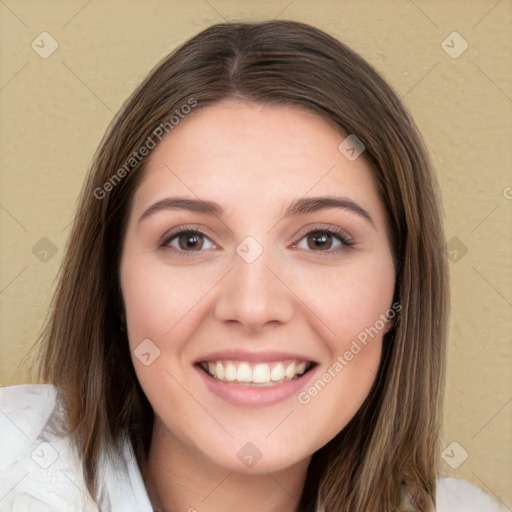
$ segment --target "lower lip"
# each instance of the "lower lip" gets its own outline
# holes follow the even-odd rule
[[[309,370],[299,378],[279,384],[271,386],[250,386],[238,384],[234,382],[228,382],[219,380],[212,377],[196,365],[195,369],[210,392],[232,404],[238,406],[261,406],[274,404],[285,400],[299,393],[311,379],[316,370],[316,367]]]

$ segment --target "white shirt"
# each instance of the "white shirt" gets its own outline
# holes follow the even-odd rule
[[[98,505],[94,503],[86,489],[79,457],[71,440],[61,429],[63,414],[62,407],[56,399],[56,388],[49,384],[27,384],[0,388],[0,512],[153,512],[137,463],[130,445],[126,443],[118,461],[102,460],[99,482],[103,484]],[[437,512],[500,512],[499,503],[473,485],[455,478],[439,478],[437,490]]]

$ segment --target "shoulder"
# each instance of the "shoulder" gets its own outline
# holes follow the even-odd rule
[[[497,500],[469,482],[455,478],[440,478],[438,481],[436,497],[437,507],[437,512],[500,512],[503,510],[500,506]]]
[[[55,387],[49,384],[28,384],[0,388],[0,466],[0,510],[25,511],[71,512],[80,511],[95,512],[99,510],[86,490],[78,457],[67,431],[63,410],[58,391]]]
[[[57,399],[57,389],[51,385],[45,384],[28,384],[0,388],[0,424],[2,428],[2,436],[0,440],[1,460],[2,468],[17,460],[24,455],[27,449],[42,432],[45,425],[54,411]]]
[[[138,466],[129,443],[124,443],[118,457],[110,458],[103,452],[99,470],[100,495],[98,503],[94,502],[88,491],[83,477],[81,459],[68,432],[63,405],[58,389],[49,384],[28,384],[0,388],[0,486],[0,512],[95,512],[106,510],[129,512],[152,512],[151,507]]]

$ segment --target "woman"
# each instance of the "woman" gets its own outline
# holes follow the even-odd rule
[[[5,493],[0,504],[18,510],[33,510],[291,511],[497,510],[497,505],[475,487],[453,479],[440,479],[439,458],[448,299],[447,269],[437,185],[416,127],[392,90],[366,62],[335,39],[308,25],[283,20],[256,24],[220,24],[207,29],[176,50],[154,69],[123,107],[103,139],[83,189],[53,304],[39,347],[41,385],[17,386],[1,390],[0,407],[12,425],[2,441]]]

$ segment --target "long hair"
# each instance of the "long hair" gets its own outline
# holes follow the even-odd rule
[[[380,365],[373,387],[357,414],[333,440],[312,456],[299,509],[305,512],[378,512],[399,510],[407,498],[421,512],[434,510],[439,465],[442,398],[445,379],[445,346],[448,311],[447,267],[438,187],[417,127],[395,93],[366,61],[330,35],[306,24],[289,21],[272,21],[260,23],[229,23],[212,26],[183,44],[157,65],[122,106],[100,143],[82,190],[51,307],[38,343],[38,379],[55,385],[61,393],[71,434],[83,462],[84,477],[92,497],[97,496],[99,459],[104,450],[113,453],[127,440],[132,444],[139,466],[147,460],[154,418],[153,411],[138,382],[130,357],[119,278],[119,259],[132,198],[145,173],[147,159],[140,148],[161,140],[156,134],[170,134],[176,122],[186,122],[186,114],[225,99],[238,98],[257,104],[294,106],[307,109],[332,122],[346,135],[353,134],[366,146],[363,155],[372,171],[386,212],[396,271],[395,301],[402,306],[391,330],[385,335]]]

